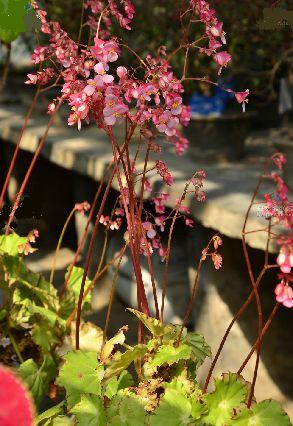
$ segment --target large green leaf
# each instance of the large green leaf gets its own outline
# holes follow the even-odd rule
[[[106,415],[102,400],[101,398],[95,395],[91,395],[85,394],[86,395],[81,395],[81,399],[79,403],[74,406],[71,411],[76,416],[77,424],[79,426],[106,426]]]
[[[208,414],[203,417],[203,420],[208,424],[215,426],[224,426],[232,417],[233,413],[233,409],[238,408],[244,403],[247,393],[247,388],[245,384],[240,382],[236,374],[230,373],[215,381],[215,390],[211,393],[205,395],[203,399],[209,410]]]
[[[128,371],[124,370],[122,372],[119,377],[114,376],[112,377],[107,381],[105,390],[104,394],[110,399],[117,394],[119,390],[133,386],[133,379],[131,375]]]
[[[102,366],[97,363],[97,352],[85,352],[80,350],[78,351],[74,351],[67,353],[64,357],[65,362],[60,371],[57,380],[57,384],[64,387],[66,391],[68,406],[71,407],[79,402],[81,394],[91,394],[99,396],[101,395],[101,382],[104,370]]]
[[[189,425],[191,422],[191,417],[192,405],[190,401],[183,395],[179,392],[174,389],[166,389],[165,393],[161,400],[159,407],[155,410],[153,415],[150,416],[150,426],[160,426],[164,425],[173,426],[178,426]]]
[[[269,400],[265,400],[261,402],[252,406],[251,409],[244,408],[238,416],[234,419],[229,422],[229,425],[248,426],[289,426],[292,424],[288,416],[277,401]]]
[[[116,375],[119,375],[122,371],[127,369],[127,368],[132,362],[137,360],[146,354],[147,348],[145,345],[136,345],[133,349],[125,351],[124,353],[117,352],[109,364],[105,371],[105,377],[106,379]]]
[[[57,372],[56,366],[52,359],[48,356],[45,356],[41,367],[38,366],[33,359],[29,359],[24,362],[20,365],[18,370],[20,375],[27,385],[34,398],[36,405],[39,405],[41,401],[47,390],[48,386],[50,382],[55,376]]]
[[[211,357],[212,355],[210,346],[206,343],[204,338],[202,335],[194,333],[187,333],[187,335],[183,338],[182,343],[184,343],[189,346],[190,346],[192,353],[192,358],[194,362],[196,362],[197,366],[200,366],[204,361],[206,357]]]
[[[126,391],[120,391],[111,401],[110,405],[107,411],[107,425],[112,426],[119,426],[123,425],[128,426],[143,426],[145,423],[145,412],[143,404],[141,400],[137,396]]]
[[[160,346],[158,350],[153,357],[148,363],[152,367],[156,366],[160,366],[166,363],[170,365],[178,362],[183,359],[189,359],[191,355],[191,349],[187,344],[182,344],[177,347],[170,345],[166,345]]]

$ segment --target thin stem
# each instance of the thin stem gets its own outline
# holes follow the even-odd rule
[[[65,233],[67,229],[69,223],[76,210],[76,207],[74,207],[71,211],[66,220],[60,235],[57,246],[55,252],[52,265],[49,282],[51,283],[49,284],[53,284],[55,270],[57,258],[59,253],[60,249],[63,239]]]
[[[16,354],[21,364],[22,362],[23,364],[24,360],[20,352],[16,342],[11,332],[8,329],[8,334],[13,347]]]
[[[55,116],[59,109],[63,100],[62,97],[59,100],[53,113],[52,113],[46,129],[41,139],[28,169],[25,176],[19,191],[16,197],[11,213],[10,213],[8,222],[6,226],[6,235],[8,235],[10,231],[10,226],[14,218],[14,216],[24,192],[27,184],[36,162],[41,152],[45,142],[51,126],[54,122]]]
[[[36,104],[37,101],[40,94],[40,86],[38,86],[32,102],[27,113],[24,121],[22,127],[21,131],[19,135],[12,159],[9,166],[9,169],[6,176],[5,181],[2,188],[0,199],[0,211],[2,209],[6,192],[16,161],[20,148],[21,141],[25,130],[29,121]]]
[[[262,330],[261,337],[262,339],[265,334],[270,326],[273,319],[280,305],[281,304],[277,302],[274,307],[271,313]],[[256,349],[258,345],[258,339],[257,339],[251,350],[245,359],[241,366],[237,372],[238,375],[240,375],[250,359]]]
[[[113,302],[114,294],[115,290],[115,286],[117,279],[122,259],[124,254],[127,247],[127,242],[123,247],[119,256],[118,264],[117,265],[115,269],[115,272],[112,281],[110,295],[106,316],[104,329],[103,334],[103,341],[105,342],[107,334],[109,323],[111,310]]]

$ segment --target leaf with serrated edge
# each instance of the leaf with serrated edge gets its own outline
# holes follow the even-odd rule
[[[120,378],[114,377],[116,376],[110,378],[106,384],[105,394],[110,400],[119,390],[133,386],[133,379],[129,372],[124,370],[119,377]]]
[[[159,407],[155,410],[153,415],[150,416],[150,426],[160,426],[164,425],[173,426],[178,426],[189,425],[191,420],[191,409],[192,407],[190,401],[183,395],[179,392],[173,389],[166,389],[165,393],[161,400]]]
[[[22,363],[19,367],[18,371],[23,380],[25,381],[28,386],[30,391],[32,394],[37,406],[40,403],[46,391],[51,380],[55,377],[56,371],[56,367],[53,361],[49,356],[45,356],[41,367],[38,366],[33,359],[29,359]]]
[[[128,350],[123,353],[116,353],[112,360],[110,364],[105,371],[105,377],[106,379],[116,375],[118,375],[124,370],[134,361],[140,358],[146,353],[147,349],[148,348],[144,345],[136,345],[132,350]]]
[[[244,408],[239,415],[228,423],[229,425],[246,426],[291,426],[292,424],[288,416],[281,406],[277,401],[269,400],[265,400],[261,402],[252,406],[251,409]]]
[[[197,366],[200,366],[204,361],[206,357],[210,357],[212,356],[210,346],[206,343],[204,338],[202,335],[194,333],[187,333],[187,335],[183,338],[182,343],[184,343],[191,347],[192,353],[192,358],[197,364]]]
[[[149,317],[143,313],[134,309],[132,309],[128,308],[128,310],[134,314],[145,326],[152,334],[153,336],[157,337],[162,336],[166,334],[172,333],[176,336],[177,330],[176,326],[169,324],[165,325],[161,322],[155,318]]]
[[[85,352],[80,350],[78,351],[73,351],[68,353],[64,356],[65,362],[60,371],[56,382],[59,386],[63,386],[66,391],[67,399],[69,408],[76,404],[80,401],[80,395],[90,393],[99,396],[101,395],[101,381],[103,377],[104,368],[100,365],[98,365],[96,352]]]
[[[160,346],[158,350],[155,354],[154,357],[147,363],[151,366],[160,366],[166,363],[170,365],[174,363],[178,362],[183,359],[189,359],[191,354],[191,349],[188,345],[183,344],[176,347],[170,345],[166,345]]]
[[[141,400],[135,395],[131,394],[127,394],[122,391],[120,394],[116,395],[111,402],[108,412],[107,425],[112,426],[119,426],[123,425],[128,426],[143,426],[145,423],[145,412],[143,404]]]
[[[203,399],[209,410],[208,414],[203,417],[203,421],[214,426],[222,426],[228,422],[232,418],[234,408],[238,408],[245,400],[247,393],[247,386],[238,380],[237,375],[233,373],[228,373],[224,378],[215,380],[215,390],[211,393],[204,395]]]
[[[81,395],[81,399],[79,403],[74,406],[71,411],[75,415],[78,426],[106,426],[106,416],[104,407],[101,398],[97,396],[93,395]]]

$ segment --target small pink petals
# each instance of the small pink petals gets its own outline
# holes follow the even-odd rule
[[[89,211],[91,206],[90,205],[87,201],[85,201],[81,203],[76,203],[75,206],[75,210],[79,212],[83,215],[85,214],[85,212]]]
[[[121,66],[119,66],[116,71],[119,78],[122,79],[126,77],[127,75],[127,69],[125,67]]]
[[[282,304],[286,307],[291,308],[293,307],[293,291],[289,284],[282,280],[275,288],[276,301]]]
[[[164,162],[159,160],[159,161],[156,162],[156,168],[158,173],[163,179],[166,183],[168,186],[172,185],[173,181],[173,177]]]
[[[282,246],[280,250],[280,252],[277,258],[277,263],[280,267],[281,271],[284,273],[290,273],[293,266],[293,251],[291,254],[290,249],[290,247]]]
[[[215,269],[219,270],[222,266],[222,256],[218,253],[213,253],[212,256],[212,260],[214,264]]]
[[[240,92],[235,92],[235,97],[238,103],[242,104],[242,107],[244,113],[245,111],[245,103],[249,102],[248,101],[247,96],[248,98],[249,92],[248,88],[246,91]]]
[[[143,228],[147,231],[147,234],[148,238],[152,239],[156,236],[156,232],[151,222],[143,222],[142,224]]]
[[[219,76],[221,72],[223,67],[226,67],[227,65],[231,60],[231,55],[226,51],[220,51],[222,52],[217,52],[214,56],[214,61],[218,63],[220,67],[218,73]]]

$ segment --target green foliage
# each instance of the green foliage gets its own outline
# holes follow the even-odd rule
[[[208,413],[204,416],[204,420],[207,424],[211,424],[217,426],[221,426],[229,421],[233,414],[233,410],[237,407],[241,407],[245,400],[247,395],[247,386],[240,381],[236,374],[229,373],[222,378],[215,381],[215,389],[212,393],[205,395],[203,399],[209,409]]]
[[[64,356],[65,363],[61,368],[56,382],[60,386],[65,387],[68,406],[71,407],[79,402],[81,394],[92,394],[97,396],[101,396],[101,382],[104,372],[103,366],[97,364],[97,354],[94,352],[72,351]]]
[[[4,293],[5,304],[0,310],[1,335],[14,339],[13,347],[20,362],[18,373],[26,383],[38,407],[51,386],[57,391],[58,403],[38,416],[36,424],[42,426],[105,426],[144,426],[168,425],[172,426],[191,425],[214,426],[231,425],[286,426],[291,424],[288,416],[275,401],[263,401],[248,408],[246,404],[251,385],[234,373],[227,373],[215,381],[215,389],[210,393],[203,394],[196,380],[197,371],[207,357],[211,357],[211,351],[203,336],[188,332],[177,325],[165,324],[134,309],[129,309],[146,327],[146,343],[133,346],[125,344],[127,326],[120,328],[112,338],[104,339],[103,331],[93,324],[82,322],[80,326],[80,350],[75,350],[75,321],[69,321],[76,305],[84,272],[82,268],[73,268],[65,297],[60,298],[53,286],[40,275],[28,270],[18,249],[28,239],[13,234],[0,237],[0,286]],[[83,304],[83,311],[90,308],[91,297],[89,292]],[[23,349],[28,344],[31,352],[29,358]],[[128,370],[134,368],[138,376],[133,378]],[[84,288],[88,289],[92,282],[87,278]]]
[[[37,406],[39,405],[43,397],[47,390],[49,384],[52,379],[55,378],[57,370],[55,364],[50,356],[46,356],[43,361],[42,365],[40,367],[35,363],[33,359],[29,359],[22,363],[19,367],[18,371],[21,377],[26,383],[34,399]]]
[[[271,400],[265,400],[255,405],[250,409],[244,408],[238,416],[229,423],[229,424],[237,426],[244,426],[248,425],[261,426],[290,426],[291,424],[289,417],[283,410],[278,402]]]

